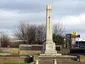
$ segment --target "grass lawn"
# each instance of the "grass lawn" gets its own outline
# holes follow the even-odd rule
[[[33,63],[29,63],[19,62],[4,62],[0,63],[1,64],[31,64]]]

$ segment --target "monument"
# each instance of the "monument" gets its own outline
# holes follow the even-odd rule
[[[51,4],[50,4],[46,6],[46,41],[43,46],[43,53],[46,55],[56,55],[57,53],[56,48],[55,50],[56,46],[55,48],[55,43],[53,42],[52,35],[52,9]]]
[[[80,63],[71,59],[73,59],[78,58],[76,56],[62,55],[57,53],[55,43],[53,42],[52,35],[52,9],[51,4],[50,4],[46,6],[46,41],[43,45],[43,52],[44,53],[40,54],[38,61],[37,60],[36,64],[78,64]]]

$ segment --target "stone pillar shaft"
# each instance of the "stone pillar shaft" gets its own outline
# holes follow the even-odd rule
[[[56,49],[55,46],[56,48],[54,41],[53,43],[52,34],[52,8],[50,3],[48,6],[47,4],[46,11],[46,41],[43,45],[43,53],[46,55],[56,55],[57,53]]]
[[[53,41],[52,38],[52,8],[50,4],[46,7],[46,41]]]

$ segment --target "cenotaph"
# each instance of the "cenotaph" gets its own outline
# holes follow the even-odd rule
[[[36,64],[80,64],[79,62],[72,60],[78,57],[74,56],[66,55],[62,55],[58,53],[57,54],[55,43],[53,42],[52,35],[53,37],[52,32],[52,9],[51,4],[50,4],[46,6],[46,41],[43,45],[43,52],[44,53],[40,54],[38,61],[37,60]]]
[[[52,35],[53,37],[52,32],[52,8],[50,3],[46,8],[46,41],[43,46],[43,53],[46,55],[56,55],[57,53],[56,48],[55,50],[56,46],[55,48],[55,43],[53,42]]]

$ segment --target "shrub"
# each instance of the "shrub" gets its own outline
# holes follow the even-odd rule
[[[26,64],[27,63],[29,63],[33,62],[33,56],[27,56],[25,59]]]

